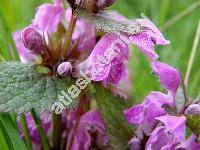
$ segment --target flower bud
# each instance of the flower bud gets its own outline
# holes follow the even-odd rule
[[[104,8],[109,6],[113,4],[116,0],[98,0],[97,5],[98,7],[103,9]]]
[[[23,29],[21,37],[25,47],[30,50],[34,52],[35,53],[40,53],[42,49],[43,42],[42,37],[36,30],[35,28],[31,27],[25,27],[27,28]]]
[[[137,138],[133,138],[129,141],[129,145],[130,149],[136,150],[140,150],[141,148],[141,141]]]
[[[70,74],[71,74],[72,70],[72,66],[71,63],[67,62],[64,62],[62,63],[58,66],[57,71],[60,76],[66,76]]]
[[[116,0],[66,0],[73,6],[77,6],[82,8],[92,13],[96,13],[100,10],[113,4]]]
[[[190,105],[185,111],[185,114],[192,115],[200,114],[200,104],[194,104]]]

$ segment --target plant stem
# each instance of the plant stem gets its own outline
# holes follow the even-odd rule
[[[62,119],[62,118],[61,114],[57,115],[59,114],[55,114],[53,111],[53,149],[56,150],[60,150],[61,148],[61,139],[62,141],[61,134]]]
[[[33,108],[31,111],[31,113],[37,127],[37,130],[41,140],[43,149],[46,150],[50,150],[50,147],[47,139],[43,131],[41,121],[40,119],[34,110]]]
[[[189,79],[193,63],[196,52],[200,37],[200,19],[199,22],[196,33],[195,38],[193,44],[192,50],[190,56],[187,69],[185,79],[184,81],[186,88],[189,80]]]
[[[69,49],[72,36],[72,34],[73,34],[77,19],[76,18],[74,15],[73,10],[72,13],[70,23],[67,31],[65,36],[65,40],[63,46],[62,52],[62,56],[65,56],[68,49]]]
[[[31,138],[30,137],[27,125],[25,116],[23,113],[20,117],[20,120],[22,129],[25,139],[25,140],[27,147],[28,150],[32,150]]]
[[[80,117],[78,118],[77,119],[73,126],[72,131],[72,135],[69,141],[69,143],[66,148],[66,150],[71,150],[72,145],[75,137],[76,131],[78,127],[80,119]]]
[[[181,84],[183,89],[183,93],[185,101],[185,104],[183,105],[185,105],[189,103],[189,100],[187,94],[186,86],[183,79],[182,74],[180,72],[181,78]]]

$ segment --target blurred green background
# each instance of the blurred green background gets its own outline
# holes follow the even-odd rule
[[[114,9],[118,11],[122,14],[129,18],[135,19],[141,17],[140,13],[143,13],[155,23],[162,31],[166,38],[171,41],[170,45],[166,47],[159,46],[155,48],[159,56],[159,60],[169,64],[179,69],[184,77],[186,72],[188,62],[200,17],[200,1],[190,0],[118,0],[110,9]],[[49,0],[0,0],[0,8],[3,16],[7,23],[6,28],[6,33],[3,33],[2,22],[2,18],[0,21],[0,55],[1,61],[5,59],[9,59],[7,53],[5,46],[4,41],[6,41],[6,37],[9,33],[9,29],[12,33],[13,32],[22,28],[29,24],[30,24],[32,18],[34,18],[34,14],[37,7],[41,4],[47,2],[52,2]],[[156,77],[152,76],[149,62],[145,56],[140,53],[134,46],[131,52],[131,59],[129,65],[132,83],[132,87],[130,90],[130,94],[133,99],[138,102],[143,100],[144,96],[148,94],[152,90],[162,90]],[[198,44],[197,52],[194,61],[188,87],[188,92],[189,96],[196,97],[200,90],[200,47]],[[173,22],[173,17],[182,15],[184,16],[179,18]],[[169,21],[172,21],[172,24],[168,26]],[[5,28],[5,21],[4,26]]]

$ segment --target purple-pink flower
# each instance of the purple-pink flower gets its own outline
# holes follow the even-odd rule
[[[71,131],[69,134],[68,142],[67,144],[68,146],[71,145],[70,149],[75,150],[79,149],[83,150],[87,150],[90,148],[102,148],[107,146],[108,142],[108,138],[106,134],[105,133],[105,126],[98,112],[93,110],[90,110],[90,111],[81,116],[79,120],[75,120],[77,121],[73,123],[75,124],[78,123],[77,127],[73,127],[76,129],[71,129]]]
[[[168,45],[169,43],[170,42],[166,40],[162,34],[157,28],[150,20],[146,19],[137,19],[138,23],[143,27],[147,28],[147,29],[140,33],[131,37],[132,38],[132,42],[146,55],[147,55],[148,58],[152,60],[156,60],[158,57],[154,49],[154,45]]]
[[[127,60],[129,56],[129,49],[128,45],[122,42],[117,36],[110,34],[105,34],[96,45],[94,49],[86,60],[77,65],[76,70],[79,74],[80,71],[89,73],[91,79],[95,81],[109,81],[114,84],[118,84],[120,79],[121,79],[122,75],[125,71],[125,63]],[[111,77],[115,74],[115,78]],[[114,72],[116,71],[117,68],[118,72]],[[109,74],[112,73],[113,71],[113,74]]]
[[[150,64],[152,64],[152,68],[154,72],[158,77],[160,80],[162,86],[169,92],[173,95],[175,95],[175,93],[176,93],[180,83],[180,74],[177,70],[170,66],[166,64],[159,62],[154,62],[154,61]]]
[[[151,134],[147,142],[146,147],[147,150],[156,150],[158,149],[163,150],[167,150],[167,149],[171,150],[175,149],[175,147],[183,141],[184,141],[185,137],[185,126],[186,118],[183,116],[178,117],[174,116],[163,116],[156,118],[165,124],[162,126],[155,128],[153,132]]]
[[[56,32],[58,25],[61,21],[61,20],[64,16],[64,10],[61,5],[62,1],[63,0],[55,0],[55,3],[53,4],[46,4],[42,5],[38,8],[33,21],[33,25],[35,25],[39,30],[40,28],[41,32],[46,32],[51,33]]]
[[[166,94],[159,92],[151,92],[145,99],[143,103],[132,107],[131,108],[124,111],[124,114],[129,123],[132,124],[139,125],[139,127],[145,134],[149,134],[150,133],[157,122],[156,117],[158,117],[166,114],[166,113],[163,107],[164,105],[173,106],[174,104],[174,95],[179,85],[180,80],[180,76],[178,71],[175,69],[165,64],[158,62],[152,62],[153,66],[153,70],[158,76],[163,87],[167,90],[168,90],[168,94]]]

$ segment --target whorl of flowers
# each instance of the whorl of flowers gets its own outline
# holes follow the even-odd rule
[[[127,144],[134,150],[146,149],[149,150],[196,149],[200,149],[200,145],[195,140],[197,135],[193,134],[188,140],[185,139],[186,119],[184,112],[190,115],[199,114],[200,110],[199,105],[195,104],[189,106],[180,113],[171,114],[166,111],[166,107],[174,108],[176,101],[176,95],[181,79],[179,71],[168,65],[158,61],[158,55],[154,49],[154,45],[165,45],[169,44],[162,34],[152,22],[146,18],[138,19],[131,21],[115,12],[109,13],[102,13],[106,8],[115,2],[115,0],[67,0],[71,7],[65,10],[62,4],[62,0],[55,0],[54,4],[44,4],[38,7],[35,17],[30,25],[22,30],[14,33],[14,38],[20,59],[24,63],[34,62],[36,64],[45,67],[49,69],[48,76],[53,76],[78,78],[81,71],[87,71],[88,75],[92,81],[102,82],[103,86],[110,85],[114,94],[126,95],[121,91],[121,82],[129,82],[128,71],[126,64],[129,59],[130,50],[129,46],[132,44],[136,45],[141,52],[145,55],[150,62],[153,72],[159,79],[162,86],[166,91],[166,93],[154,91],[147,95],[142,103],[123,111],[128,123],[137,127],[136,132]],[[106,127],[101,117],[100,113],[95,110],[89,110],[85,111],[83,108],[88,102],[88,98],[83,98],[76,111],[71,111],[67,110],[63,116],[65,116],[63,120],[63,136],[68,136],[66,143],[70,145],[72,150],[86,150],[92,148],[103,148],[108,147],[109,139],[105,132]],[[31,134],[31,138],[36,144],[40,145],[42,143],[38,140],[38,136],[35,132],[36,128],[34,123],[30,121],[28,128]],[[112,49],[114,41],[119,41],[115,48],[119,51],[113,58],[108,55],[104,55],[108,49]],[[42,115],[42,122],[46,135],[51,127],[51,119],[45,122]],[[27,120],[33,119],[27,114]]]

